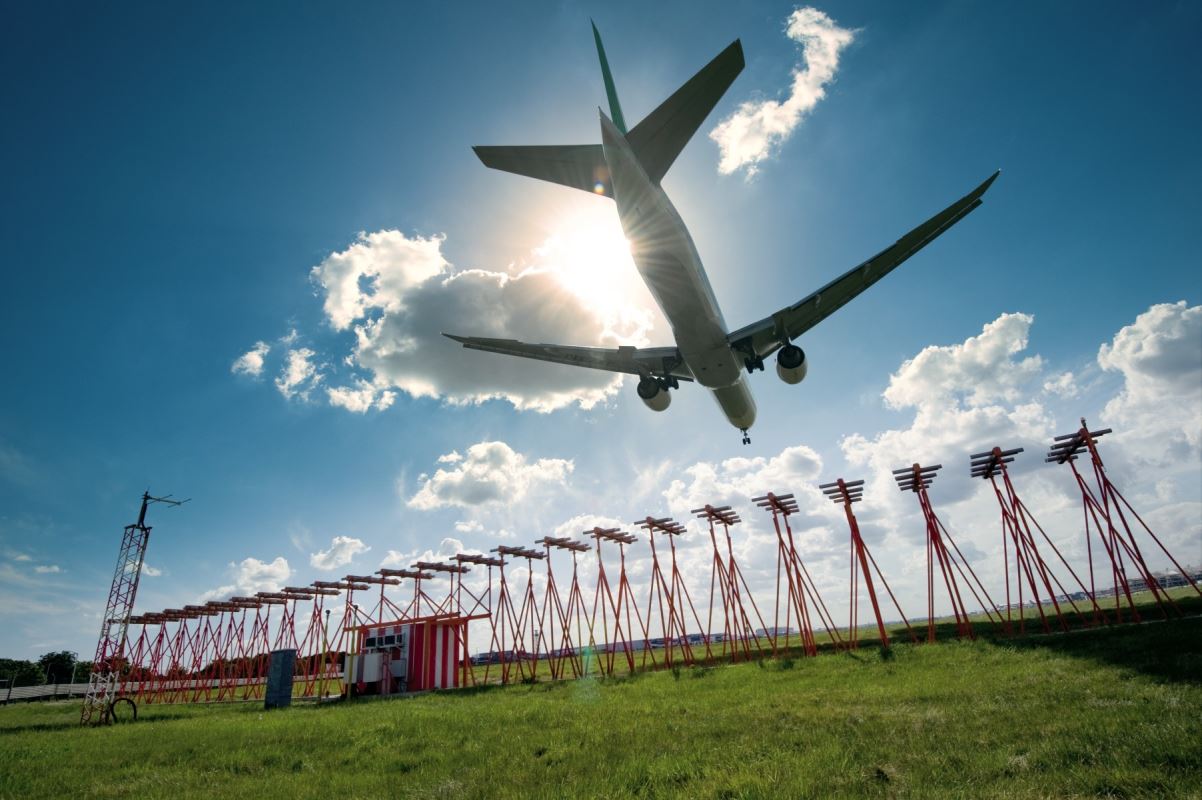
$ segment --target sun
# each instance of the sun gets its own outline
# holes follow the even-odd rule
[[[618,312],[639,304],[641,283],[631,255],[630,246],[611,210],[609,213],[583,212],[557,221],[550,235],[538,250],[538,261],[551,269],[564,287],[601,313]]]

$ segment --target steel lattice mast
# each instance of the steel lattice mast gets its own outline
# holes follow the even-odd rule
[[[124,664],[124,647],[151,528],[145,524],[148,506],[154,502],[177,506],[187,501],[172,500],[169,496],[155,497],[144,491],[138,521],[125,527],[104,615],[87,692],[81,714],[81,725],[105,723],[109,721],[109,711]]]

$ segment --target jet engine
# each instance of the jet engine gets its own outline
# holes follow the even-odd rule
[[[637,388],[638,394],[648,408],[658,412],[666,410],[670,404],[671,397],[668,389],[660,381],[652,377],[648,376],[640,379]]]
[[[776,369],[781,380],[788,384],[792,385],[800,383],[806,376],[808,368],[804,352],[800,347],[789,343],[778,351]]]

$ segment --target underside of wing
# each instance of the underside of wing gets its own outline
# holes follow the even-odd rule
[[[443,335],[462,344],[465,348],[606,371],[691,381],[693,377],[676,347],[648,348],[623,347],[604,348],[525,343],[516,340],[475,337],[463,337],[450,334]]]
[[[782,309],[771,316],[729,334],[728,341],[749,359],[763,358],[813,327],[885,276],[980,205],[982,196],[1001,171],[995,173],[970,193],[903,236],[891,246],[822,287],[797,303]]]

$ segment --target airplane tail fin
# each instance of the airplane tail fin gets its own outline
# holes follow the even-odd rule
[[[740,41],[736,40],[629,132],[627,139],[652,181],[658,183],[745,65]]]
[[[744,59],[740,41],[736,40],[636,126],[628,132],[599,32],[593,23],[593,30],[613,123],[626,136],[631,148],[653,182],[659,183],[682,150],[744,67]],[[473,148],[480,160],[488,167],[555,183],[613,198],[609,171],[601,145],[564,145],[560,146],[478,146]]]
[[[625,135],[627,130],[625,121],[617,95],[615,86],[599,32],[594,22],[590,20],[601,66],[603,78],[611,113],[611,119],[619,130]]]

